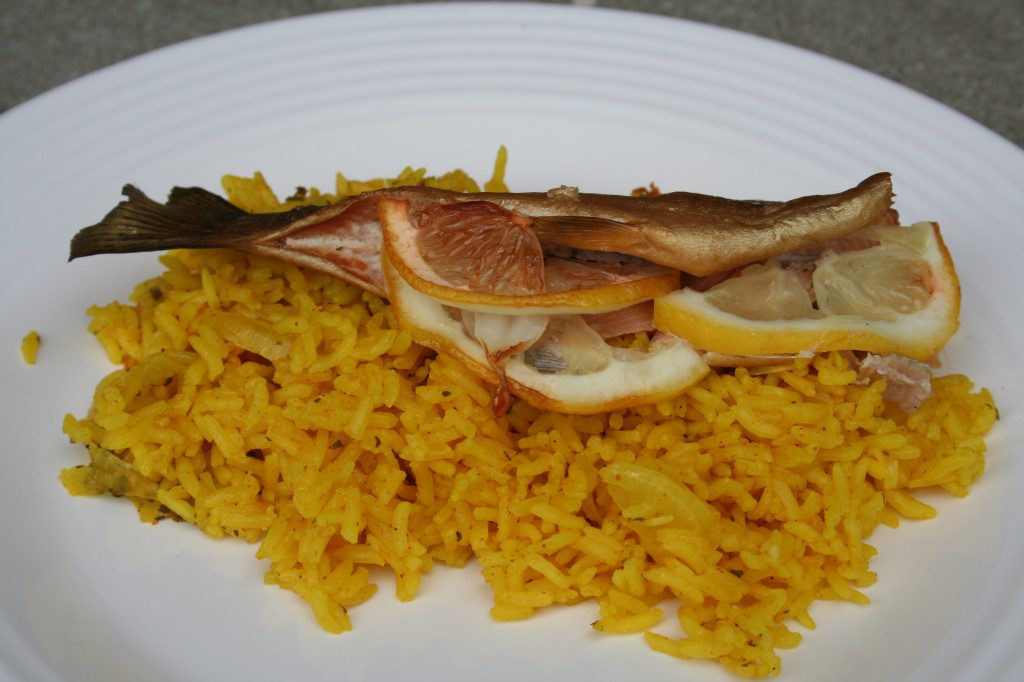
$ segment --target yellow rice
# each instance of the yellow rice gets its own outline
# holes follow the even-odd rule
[[[34,330],[29,332],[24,336],[20,347],[23,359],[27,365],[35,365],[39,349],[41,342],[41,338],[38,332]]]
[[[713,659],[745,678],[779,674],[779,650],[797,646],[802,636],[792,626],[815,627],[808,607],[821,598],[867,603],[875,549],[865,541],[880,524],[896,527],[901,518],[931,519],[936,509],[915,496],[921,489],[938,488],[960,497],[984,470],[985,435],[998,416],[991,395],[962,376],[936,378],[933,397],[909,417],[883,401],[884,382],[858,386],[842,354],[832,353],[762,372],[714,372],[686,394],[649,406],[588,417],[543,413],[516,401],[506,418],[496,419],[490,409],[491,389],[451,359],[413,345],[384,301],[328,276],[253,255],[217,250],[172,252],[162,257],[164,274],[136,286],[130,303],[92,307],[90,328],[118,368],[100,382],[86,418],[65,417],[64,432],[89,449],[91,464],[65,469],[61,478],[71,493],[128,495],[144,520],[182,519],[214,537],[233,535],[259,545],[256,556],[269,564],[264,581],[300,594],[323,629],[339,634],[353,627],[350,609],[375,595],[370,569],[385,565],[396,575],[398,598],[410,601],[435,563],[461,567],[475,558],[495,597],[491,614],[498,621],[523,619],[546,606],[596,600],[601,615],[592,628],[607,633],[642,632],[650,648],[676,657]],[[249,210],[272,210],[333,197],[304,189],[282,204],[258,176],[224,179],[231,200]],[[338,175],[337,195],[389,184],[429,183],[461,189],[477,188],[462,172],[436,178],[408,169],[396,179],[358,184]],[[685,634],[681,639],[656,633],[672,618]],[[488,189],[501,189],[502,158]]]

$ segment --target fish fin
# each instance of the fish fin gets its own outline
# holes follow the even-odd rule
[[[531,224],[541,242],[550,242],[572,247],[600,251],[628,252],[622,248],[636,240],[637,234],[637,227],[630,224],[605,218],[590,216],[557,215],[531,217]]]
[[[283,226],[295,220],[296,213],[250,214],[238,208],[219,196],[201,188],[173,188],[165,205],[151,199],[134,185],[124,185],[122,192],[127,199],[121,202],[98,223],[80,230],[72,239],[69,260],[95,254],[158,251],[176,248],[221,248],[250,244],[277,227]]]

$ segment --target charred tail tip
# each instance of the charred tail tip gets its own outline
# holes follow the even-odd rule
[[[122,229],[115,227],[123,221],[123,212],[139,204],[158,205],[133,184],[127,183],[122,186],[121,193],[124,198],[97,223],[81,229],[72,237],[69,248],[68,263],[78,258],[105,253],[115,253],[124,250],[116,248],[119,241],[117,233]]]

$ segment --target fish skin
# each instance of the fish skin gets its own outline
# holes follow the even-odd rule
[[[380,265],[379,224],[371,211],[353,209],[384,197],[406,199],[420,206],[436,202],[488,201],[528,217],[541,242],[572,248],[627,254],[697,276],[709,275],[844,236],[883,219],[892,207],[891,175],[879,172],[842,193],[802,197],[785,202],[745,201],[685,192],[674,192],[642,197],[581,193],[567,186],[542,193],[464,193],[425,187],[387,188],[345,198],[325,207],[304,206],[280,213],[250,214],[202,188],[173,188],[165,205],[151,199],[131,184],[122,189],[126,198],[96,224],[80,230],[71,240],[69,260],[96,254],[158,251],[175,248],[237,248],[276,257],[331,274],[383,296],[388,295]]]
[[[524,204],[523,211],[533,217],[533,226],[542,241],[570,247],[625,253],[696,276],[706,276],[838,238],[887,219],[894,198],[890,173],[883,172],[870,176],[851,189],[832,195],[812,195],[785,202],[745,201],[684,192],[634,197],[574,193],[570,191],[551,192],[552,202],[543,215]]]

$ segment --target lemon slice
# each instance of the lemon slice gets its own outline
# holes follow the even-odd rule
[[[391,303],[401,328],[408,330],[417,343],[452,356],[477,375],[493,384],[506,383],[511,393],[537,408],[575,414],[591,414],[649,403],[677,395],[699,381],[710,370],[696,351],[677,337],[667,334],[657,336],[646,350],[612,348],[577,315],[554,315],[549,317],[545,333],[528,348],[503,359],[499,367],[493,362],[484,346],[467,332],[459,310],[416,290],[402,278],[397,269],[385,257],[384,270],[391,295]]]
[[[813,275],[810,267],[784,268],[775,260],[747,268],[739,275],[703,292],[683,288],[655,300],[655,327],[678,335],[700,349],[716,353],[745,356],[782,355],[835,350],[859,350],[882,354],[892,353],[923,361],[931,359],[957,330],[961,292],[954,266],[936,223],[918,223],[908,227],[871,227],[856,233],[856,238],[874,245],[847,251],[828,249],[812,259]]]
[[[385,254],[399,274],[412,288],[430,297],[467,310],[505,314],[563,314],[579,312],[598,313],[611,311],[671,292],[679,286],[680,273],[664,267],[644,262],[621,265],[580,263],[559,258],[546,258],[526,218],[489,202],[477,201],[444,203],[437,202],[411,210],[409,200],[385,198],[378,203]]]

